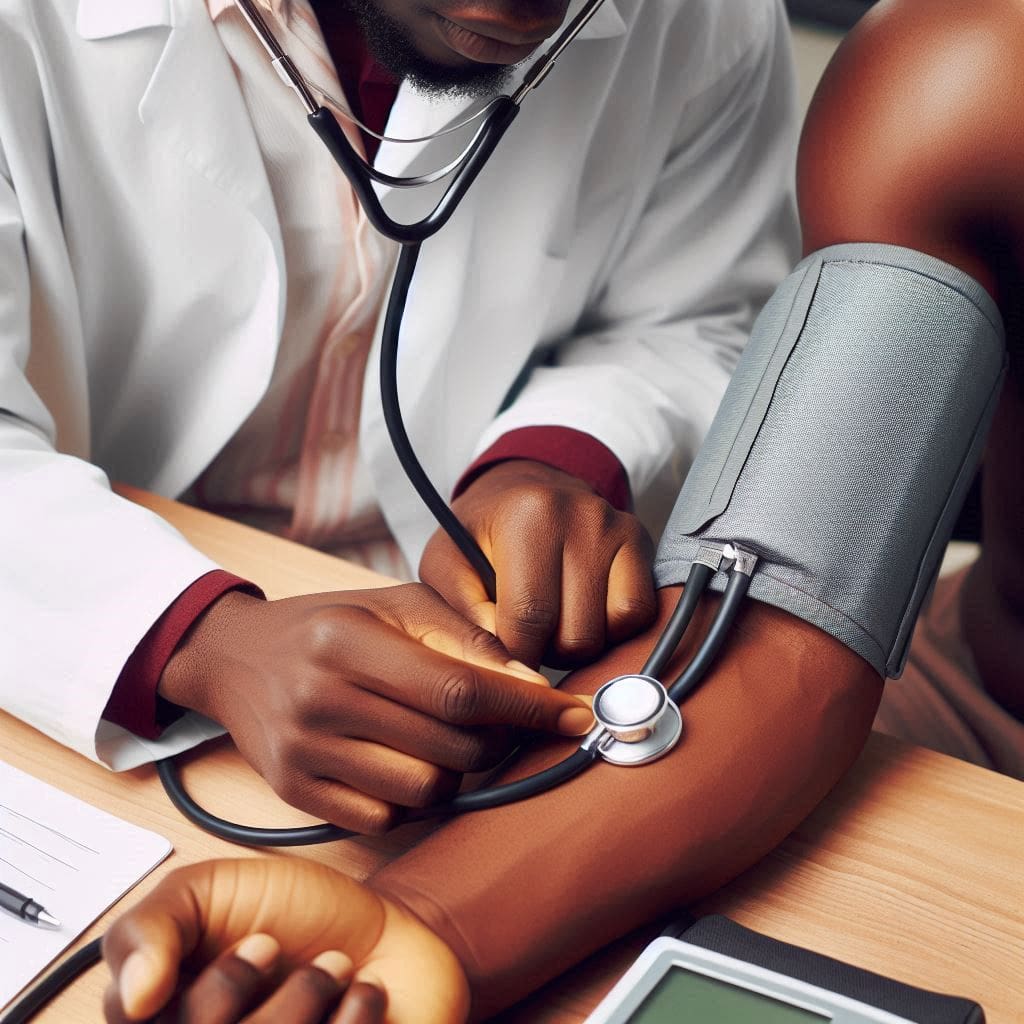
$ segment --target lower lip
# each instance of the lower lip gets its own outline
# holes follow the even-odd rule
[[[534,52],[539,44],[516,45],[507,43],[482,35],[459,26],[437,14],[437,23],[444,43],[453,51],[466,59],[480,63],[501,64],[512,65],[524,60]]]

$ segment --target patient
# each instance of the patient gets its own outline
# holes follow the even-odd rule
[[[713,890],[759,859],[809,812],[855,759],[865,739],[882,689],[876,668],[826,632],[766,602],[748,602],[724,654],[702,687],[684,704],[684,740],[669,756],[636,772],[599,764],[568,785],[523,803],[457,818],[362,885],[295,857],[195,865],[175,873],[113,928],[104,947],[114,978],[106,1001],[109,1021],[140,1020],[174,1004],[173,1020],[317,1021],[338,1006],[335,1022],[448,1023],[492,1014],[628,929]],[[888,243],[933,256],[968,273],[995,298],[1008,328],[1009,374],[991,432],[985,463],[985,539],[982,555],[958,585],[954,622],[963,637],[963,670],[982,715],[920,676],[889,685],[907,707],[934,706],[933,724],[945,720],[951,753],[958,737],[980,730],[976,748],[993,767],[1022,775],[1024,684],[1024,553],[1020,530],[1024,508],[1020,255],[1024,250],[1024,138],[1018,128],[1024,88],[1018,57],[1024,42],[1024,7],[1001,0],[976,2],[894,0],[875,9],[842,47],[814,103],[802,145],[800,175],[806,252],[846,242]],[[620,672],[638,670],[674,603],[680,587],[661,577],[659,624],[568,679],[569,690],[584,694]],[[508,775],[525,774],[565,756],[568,744],[553,739],[523,754]],[[693,635],[705,629],[716,599],[703,600]],[[688,635],[674,661],[677,668],[692,652],[696,641]],[[893,723],[899,712],[894,696],[885,720]],[[894,295],[891,313],[898,321],[901,297]],[[912,738],[928,742],[931,725]]]
[[[802,138],[799,171],[800,206],[806,252],[839,241],[891,242],[939,257],[975,277],[995,299],[1006,326],[1009,369],[984,456],[982,549],[973,565],[939,581],[930,605],[920,618],[905,676],[886,690],[875,728],[1019,778],[1024,778],[1024,439],[1022,256],[1024,252],[1024,140],[1018,128],[1024,93],[1019,57],[1024,36],[1024,6],[992,0],[966,4],[945,0],[924,4],[901,0],[876,6],[847,38],[828,70],[812,104]]]

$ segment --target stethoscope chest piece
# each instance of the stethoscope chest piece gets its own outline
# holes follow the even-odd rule
[[[599,727],[605,732],[598,742],[598,751],[607,762],[623,766],[642,765],[660,758],[676,745],[682,733],[681,714],[661,683],[652,677],[641,675],[624,675],[611,680],[600,688],[594,696],[593,711]]]

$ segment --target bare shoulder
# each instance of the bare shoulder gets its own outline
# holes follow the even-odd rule
[[[985,282],[985,266],[977,266],[976,240],[995,223],[1024,229],[1024,0],[882,0],[845,40],[825,74],[805,122],[799,158],[799,195],[807,252],[839,241],[883,241],[917,248],[953,262]]]

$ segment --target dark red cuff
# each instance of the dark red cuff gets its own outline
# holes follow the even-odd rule
[[[628,477],[621,463],[612,451],[591,435],[568,427],[551,425],[519,428],[504,435],[474,461],[459,480],[453,492],[453,498],[458,496],[487,469],[499,462],[511,459],[527,459],[547,465],[581,479],[618,511],[631,509],[631,496]]]
[[[140,642],[123,667],[103,714],[104,718],[143,738],[157,739],[165,727],[184,714],[184,710],[160,698],[157,689],[163,670],[186,631],[213,602],[232,589],[243,588],[262,597],[262,592],[252,584],[224,570],[213,570],[198,579],[169,606]]]

